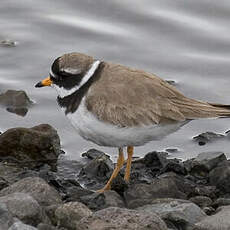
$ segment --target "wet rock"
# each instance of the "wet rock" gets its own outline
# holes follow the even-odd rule
[[[154,179],[152,183],[148,185],[149,184],[135,184],[129,187],[127,191],[125,191],[124,195],[125,201],[128,207],[130,208],[134,208],[145,205],[152,201],[153,199],[162,198],[169,198],[186,199],[187,197],[186,193],[185,193],[186,185],[182,182],[184,181],[179,182],[176,177],[160,177],[162,178],[158,178]]]
[[[176,162],[174,159],[167,159],[168,154],[165,152],[160,152],[155,151],[147,153],[143,158],[141,158],[133,161],[132,164],[132,169],[130,177],[130,184],[145,183],[151,183],[156,176],[163,173],[163,172],[170,171],[177,170],[176,167],[171,167],[171,170],[169,164]],[[125,166],[121,169],[120,173],[122,177],[124,177],[125,171]]]
[[[87,158],[92,160],[98,158],[96,157],[101,157],[105,155],[108,157],[110,157],[103,152],[96,149],[89,149],[88,151],[82,154],[82,157],[87,157]]]
[[[217,141],[217,140],[225,138],[225,135],[221,134],[219,134],[212,132],[204,132],[206,133],[202,133],[197,136],[193,137],[194,141],[198,142],[199,145],[204,145],[209,142]]]
[[[79,202],[69,202],[62,205],[61,205],[56,209],[55,214],[57,221],[58,228],[59,227],[64,227],[71,230],[71,229],[74,230],[78,228],[78,224],[79,220],[83,218],[83,217],[87,217],[92,214],[92,211],[89,209],[83,204]]]
[[[4,93],[5,94],[0,94],[0,105],[6,107],[7,111],[10,112],[14,113],[18,115],[24,116],[27,114],[28,110],[29,107],[33,104],[32,102],[27,95],[25,91],[19,90],[20,91],[14,90],[9,90]]]
[[[224,206],[224,207],[219,208],[217,213],[211,216],[208,216],[202,220],[200,222],[196,223],[196,228],[195,226],[194,230],[229,230],[230,228],[230,206]]]
[[[87,163],[81,170],[78,176],[79,182],[84,184],[88,189],[92,189],[95,190],[100,188],[104,186],[105,181],[107,181],[110,177],[113,171],[114,167],[114,165],[111,159],[106,155],[101,155],[103,156],[99,156]]]
[[[175,161],[177,160],[173,161],[169,161],[167,165],[165,165],[163,169],[160,171],[160,175],[161,174],[168,172],[174,172],[178,174],[179,175],[186,175],[187,173],[187,171],[182,162],[179,162],[179,160]]]
[[[12,215],[20,220],[26,224],[32,225],[35,226],[41,222],[44,222],[49,223],[49,219],[48,218],[45,214],[42,209],[39,205],[38,202],[29,195],[24,193],[14,193],[4,196],[0,197],[0,202],[6,205],[8,210]]]
[[[11,40],[7,39],[5,40],[1,40],[0,42],[0,46],[5,47],[15,47],[17,43],[18,42]]]
[[[8,230],[36,230],[38,229],[34,227],[23,223],[18,221],[19,222],[15,222]]]
[[[0,158],[15,160],[19,164],[29,167],[34,167],[45,163],[52,164],[56,162],[58,157],[61,153],[60,146],[60,140],[56,130],[47,124],[43,124],[30,128],[13,128],[8,130],[0,135]]]
[[[224,153],[222,152],[202,152],[204,153],[200,153],[196,158],[185,161],[184,164],[188,172],[192,175],[198,178],[205,177],[207,177],[208,173],[220,163],[226,161],[227,159]]]
[[[12,215],[8,210],[6,204],[1,202],[0,205],[0,229],[3,230],[8,230],[9,227],[13,224],[14,220]]]
[[[123,229],[130,230],[136,229],[141,230],[167,230],[165,223],[156,214],[133,210],[119,208],[111,207],[95,212],[91,216],[81,219],[77,229],[86,230],[106,230],[108,229],[119,230]]]
[[[189,200],[197,205],[202,208],[209,206],[212,204],[212,201],[209,197],[205,196],[196,196],[189,199]]]
[[[165,199],[159,199],[153,200],[150,204],[137,208],[137,210],[140,210],[148,212],[159,215],[168,225],[168,227],[173,226],[177,228],[178,229],[191,229],[194,225],[196,223],[203,219],[206,215],[198,206],[186,200],[172,199],[167,199],[169,198]]]
[[[209,178],[210,184],[216,186],[220,191],[220,195],[227,193],[230,193],[230,163],[229,161],[225,161],[227,162],[224,162],[217,167],[212,170],[209,174]]]
[[[42,179],[38,177],[29,177],[19,181],[0,191],[0,196],[5,196],[5,195],[17,192],[30,194],[40,205],[44,206],[48,206],[54,204],[58,204],[62,203],[61,198],[57,191]]]
[[[109,207],[125,207],[125,205],[120,195],[114,191],[110,190],[111,191],[106,191],[103,193],[97,193],[97,192],[90,195],[81,197],[81,202],[88,206],[90,209],[95,210],[100,210]]]

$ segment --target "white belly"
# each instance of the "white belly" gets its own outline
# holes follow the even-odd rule
[[[122,128],[106,123],[104,123],[96,118],[93,114],[86,110],[84,97],[77,110],[73,113],[66,114],[77,131],[84,139],[89,140],[99,145],[103,146],[118,147],[133,146],[137,146],[142,145],[150,141],[160,139],[169,134],[177,130],[187,122],[183,122],[167,125],[153,125],[149,126],[127,127]]]

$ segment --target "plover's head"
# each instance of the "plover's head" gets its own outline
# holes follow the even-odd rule
[[[83,85],[87,82],[94,73],[98,67],[101,61],[94,60],[93,57],[83,54],[74,52],[76,53],[63,54],[65,55],[57,58],[53,63],[50,70],[49,77],[40,82],[35,85],[35,87],[52,86],[56,89],[60,97],[64,97],[70,95],[79,89]]]

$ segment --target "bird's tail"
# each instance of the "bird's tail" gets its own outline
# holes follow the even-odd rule
[[[186,119],[190,119],[207,118],[229,117],[230,117],[230,105],[219,104],[213,103],[209,103],[196,100],[188,98],[183,99],[185,100],[180,100],[173,101],[176,103],[177,107],[182,114],[183,114]]]

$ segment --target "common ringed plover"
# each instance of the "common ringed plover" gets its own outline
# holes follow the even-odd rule
[[[56,100],[77,131],[83,138],[102,146],[117,147],[119,151],[119,155],[116,166],[110,178],[104,188],[100,190],[101,192],[110,189],[112,181],[118,174],[124,162],[123,148],[127,146],[127,152],[128,156],[124,179],[128,182],[130,177],[131,163],[134,147],[142,145],[150,141],[160,139],[169,134],[177,130],[182,126],[193,119],[204,118],[230,117],[230,106],[226,105],[209,103],[191,99],[180,93],[177,89],[160,78],[150,73],[140,70],[131,68],[121,65],[98,60],[90,56],[75,52],[69,53],[57,58],[52,65],[49,75],[49,77],[38,83],[35,87],[52,86],[56,89],[58,96]]]

